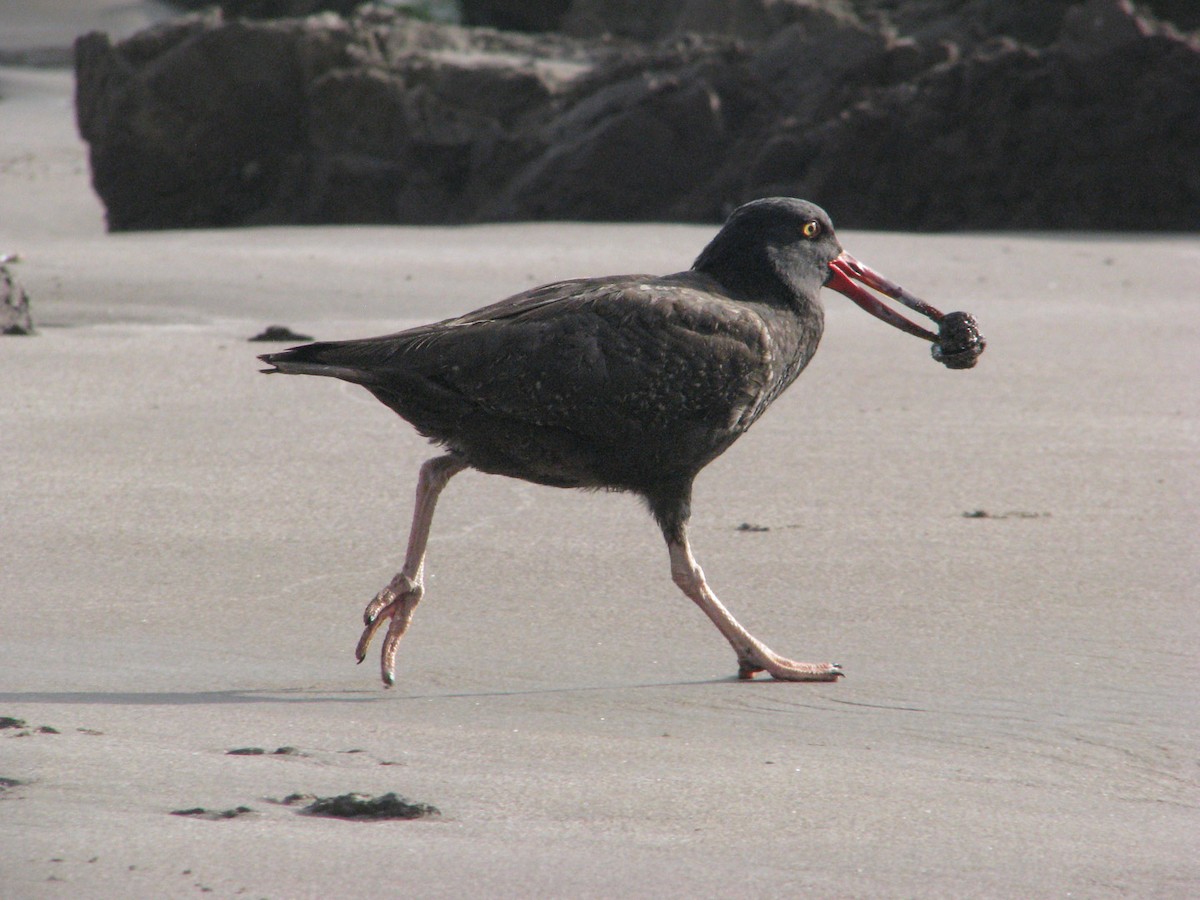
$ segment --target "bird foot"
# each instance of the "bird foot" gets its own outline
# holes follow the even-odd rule
[[[364,610],[363,618],[365,627],[357,645],[355,653],[357,661],[361,664],[365,658],[367,650],[376,632],[384,622],[390,622],[381,653],[381,678],[386,687],[391,687],[394,683],[395,660],[400,640],[407,629],[415,609],[423,595],[423,585],[402,572],[396,575],[388,585],[380,591]]]
[[[845,675],[840,665],[832,663],[809,663],[793,661],[771,653],[767,655],[739,658],[738,679],[743,680],[752,680],[756,673],[765,671],[775,680],[789,681],[834,682]]]

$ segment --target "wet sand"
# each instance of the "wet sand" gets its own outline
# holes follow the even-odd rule
[[[0,733],[0,815],[0,884],[6,897],[221,896],[615,897],[1194,896],[1200,889],[1197,753],[1200,396],[1196,363],[1200,241],[1191,236],[841,234],[852,253],[942,307],[977,315],[990,346],[976,370],[944,371],[926,348],[827,292],[827,334],[812,366],[756,427],[697,480],[693,544],[715,590],[753,632],[787,656],[841,662],[849,676],[838,684],[738,683],[729,647],[672,584],[660,535],[634,498],[553,490],[466,472],[443,495],[430,547],[428,593],[401,650],[395,689],[379,686],[376,655],[353,665],[362,607],[399,566],[417,468],[432,448],[360,388],[314,379],[260,377],[250,336],[275,323],[325,339],[374,334],[454,314],[558,276],[684,269],[715,229],[690,226],[515,225],[462,228],[328,228],[106,235],[71,122],[69,72],[2,68],[0,80],[0,253],[17,251],[39,334],[0,340],[0,533],[0,715],[25,721]],[[285,796],[394,793],[441,811],[419,820],[356,822],[302,815]],[[170,813],[243,807],[252,811],[225,819]]]

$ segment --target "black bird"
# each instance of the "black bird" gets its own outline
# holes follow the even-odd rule
[[[823,331],[823,310],[817,295],[823,285],[838,290],[883,320],[934,343],[934,356],[953,368],[969,367],[984,346],[972,319],[958,312],[945,316],[842,252],[826,212],[811,203],[786,197],[757,200],[738,208],[688,271],[661,277],[637,275],[570,280],[539,287],[459,317],[381,337],[314,344],[260,356],[274,372],[330,376],[361,385],[445,451],[421,467],[404,567],[367,606],[356,656],[361,663],[375,631],[389,620],[381,661],[383,682],[392,685],[397,647],[422,596],[424,556],[436,500],[450,478],[467,467],[549,486],[630,491],[643,497],[665,535],[674,582],[704,611],[736,651],[741,679],[762,671],[782,680],[833,681],[843,674],[836,664],[795,662],[777,655],[743,628],[712,593],[689,547],[687,530],[693,481],[699,472],[749,428],[810,361]],[[944,325],[938,336],[901,316],[855,283],[857,279]]]

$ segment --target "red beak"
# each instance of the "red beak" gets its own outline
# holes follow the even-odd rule
[[[844,294],[869,313],[901,330],[935,343],[940,339],[938,335],[909,320],[881,302],[879,298],[867,291],[856,282],[860,282],[920,313],[940,324],[945,317],[942,313],[896,284],[858,261],[844,251],[828,265],[832,273],[825,286]]]

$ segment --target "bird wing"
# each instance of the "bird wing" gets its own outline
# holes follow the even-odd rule
[[[686,272],[681,276],[578,280],[547,285],[455,319],[345,348],[350,354],[367,356],[377,376],[401,393],[419,378],[442,404],[455,400],[498,417],[593,436],[623,432],[670,431],[696,427],[739,430],[771,379],[771,344],[764,322],[746,305],[714,295],[711,285]]]

